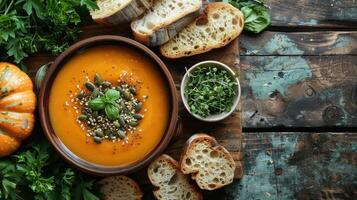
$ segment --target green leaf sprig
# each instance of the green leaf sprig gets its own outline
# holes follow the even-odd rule
[[[227,71],[223,69],[208,65],[204,65],[199,67],[189,74],[189,78],[185,86],[184,93],[188,103],[190,111],[202,117],[207,117],[207,116],[221,113],[230,111],[233,104],[233,100],[237,94],[237,84],[231,74]]]
[[[224,0],[227,2],[240,9],[242,12],[244,16],[245,23],[244,24],[244,30],[255,33],[259,33],[261,32],[268,27],[271,23],[271,19],[269,14],[268,13],[267,8],[261,0]]]
[[[120,92],[116,90],[112,89],[108,89],[105,93],[104,96],[98,97],[92,100],[88,103],[89,107],[93,110],[99,111],[104,109],[107,117],[111,120],[116,120],[119,116],[120,110],[116,102],[120,97]]]
[[[49,143],[42,138],[35,138],[32,142],[26,145],[13,156],[0,159],[0,199],[5,200],[56,200],[60,199],[67,200],[99,200],[99,193],[95,184],[96,184],[95,179],[76,170],[67,165],[58,155],[49,144]]]
[[[80,31],[78,25],[88,18],[88,9],[97,9],[98,7],[93,0],[0,0],[0,50],[0,61],[4,61],[13,62],[17,64],[23,64],[23,59],[34,53],[42,51],[46,51],[55,55],[60,53],[66,49],[73,41],[77,39]]]

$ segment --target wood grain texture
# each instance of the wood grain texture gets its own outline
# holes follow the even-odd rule
[[[241,57],[241,61],[242,71],[241,76],[243,84],[242,88],[243,126],[252,128],[259,127],[272,127],[276,126],[295,127],[322,127],[324,126],[357,127],[357,56],[342,56],[249,56]]]
[[[243,114],[243,126],[248,128],[285,126],[290,127],[320,127],[324,126],[357,127],[357,32],[297,32],[293,33],[268,31],[258,36],[244,34],[241,38],[241,70]]]
[[[279,0],[265,0],[266,5],[270,7],[269,12],[272,18],[272,25],[275,26],[299,27],[303,26],[308,27],[329,27],[327,28],[346,27],[357,28],[357,2],[354,0],[318,0],[320,1],[312,0],[297,0],[293,1]]]
[[[357,134],[353,133],[306,133],[296,132],[294,133],[244,133],[244,145],[245,149],[244,158],[245,162],[244,167],[244,177],[233,184],[213,193],[206,193],[205,199],[240,200],[246,200],[279,199],[286,200],[290,199],[307,200],[338,200],[357,199]]]
[[[321,56],[328,55],[357,55],[357,31],[342,32],[340,31],[334,32],[330,31],[314,32],[277,32],[267,31],[259,35],[248,34],[244,34],[241,36],[240,43],[241,50],[240,52],[242,56],[250,56],[257,55],[261,56],[270,55],[317,55]]]
[[[219,143],[226,147],[233,157],[237,165],[235,178],[241,178],[243,174],[242,161],[242,133],[240,104],[234,113],[227,119],[217,123],[207,123],[201,122],[193,118],[185,109],[183,104],[180,98],[180,110],[179,115],[182,120],[183,135],[181,135],[173,142],[169,146],[166,153],[167,153],[176,159],[179,159],[183,145],[192,134],[203,132],[215,137]],[[198,62],[205,60],[215,60],[223,62],[239,73],[238,62],[239,64],[239,45],[238,38],[225,47],[203,54],[187,58],[172,60],[164,60],[174,79],[177,89],[177,93],[180,94],[179,87],[182,79],[186,69]],[[122,26],[120,28],[106,27],[98,25],[92,25],[82,28],[83,32],[80,39],[82,39],[98,35],[111,34],[126,36],[132,38],[132,35],[127,30],[130,28]],[[27,59],[26,62],[28,66],[30,76],[34,77],[38,68],[42,65],[52,61],[56,57],[46,54],[37,54]],[[139,176],[146,176],[146,172],[140,172]],[[152,50],[156,51],[160,55],[156,48]],[[146,183],[147,179],[141,181]]]

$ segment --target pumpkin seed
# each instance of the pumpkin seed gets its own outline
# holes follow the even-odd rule
[[[135,96],[137,93],[136,88],[134,87],[130,87],[129,91]]]
[[[102,129],[99,128],[94,131],[95,136],[99,137],[103,137],[104,136],[103,133]]]
[[[113,122],[113,124],[116,128],[120,128],[122,126],[120,124],[117,120]]]
[[[141,102],[137,102],[139,103],[136,103],[134,107],[136,112],[140,111],[142,107],[142,103]]]
[[[128,125],[132,127],[134,127],[138,126],[138,122],[136,121],[132,121],[128,122]]]
[[[107,87],[111,87],[112,85],[110,82],[106,81],[105,81],[101,83],[102,86]]]
[[[117,134],[120,139],[124,139],[126,136],[126,132],[122,131],[123,130],[118,130]]]
[[[90,82],[86,82],[85,85],[85,86],[89,91],[93,91],[95,89],[95,85],[94,84]]]
[[[132,116],[136,119],[140,120],[144,118],[145,117],[141,114],[135,114]]]
[[[91,94],[91,97],[94,98],[98,97],[99,93],[99,89],[97,88],[95,88]]]
[[[83,121],[88,119],[88,116],[83,114],[81,114],[78,118],[78,120]]]
[[[100,144],[102,142],[102,138],[95,136],[94,139],[95,143]]]
[[[126,125],[125,121],[122,116],[119,116],[118,119],[118,123],[119,121],[120,125],[124,127]]]
[[[131,95],[128,91],[124,90],[123,93],[124,99],[127,100],[131,100]]]
[[[96,86],[97,86],[101,85],[102,81],[102,79],[100,75],[96,73],[94,77],[94,82]]]

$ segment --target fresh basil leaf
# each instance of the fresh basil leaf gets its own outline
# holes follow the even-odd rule
[[[107,101],[111,102],[116,100],[119,99],[120,95],[120,92],[116,90],[112,89],[110,89],[105,92],[105,97]]]
[[[244,16],[244,30],[255,33],[259,33],[261,32],[268,27],[271,23],[271,19],[268,13],[267,9],[264,5],[263,1],[255,0],[225,0],[223,1],[228,2],[241,10]]]
[[[119,111],[120,111],[118,107],[114,105],[110,104],[109,104],[105,106],[105,112],[108,118],[113,121],[117,119],[119,116]]]
[[[105,108],[106,104],[103,100],[103,99],[99,97],[97,98],[96,98],[92,100],[88,103],[89,107],[93,110],[103,110]]]

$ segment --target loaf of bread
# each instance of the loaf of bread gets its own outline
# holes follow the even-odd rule
[[[216,48],[223,47],[229,43],[239,35],[243,29],[244,23],[244,16],[240,10],[227,3],[219,2],[211,3],[205,8],[204,13],[199,16],[196,20],[186,27],[170,41],[161,46],[160,50],[163,56],[170,58],[177,58],[189,56],[206,52]]]
[[[152,6],[154,0],[97,0],[96,2],[99,8],[98,10],[91,10],[90,13],[93,19],[97,22],[103,24],[107,24],[116,25],[127,22],[130,22],[138,17],[144,13],[148,9]]]
[[[99,183],[101,186],[101,191],[103,195],[103,200],[141,200],[143,195],[139,187],[135,181],[125,176],[119,175],[120,176],[115,176],[107,177],[99,181]]]
[[[224,186],[232,183],[234,177],[234,173],[236,165],[232,157],[228,151],[222,146],[218,144],[216,140],[212,137],[208,135],[204,134],[196,134],[190,137],[187,142],[181,157],[181,171],[185,174],[192,174],[192,179],[196,180],[198,186],[202,189],[209,190],[213,190]]]
[[[164,154],[158,158],[149,166],[148,171],[148,175],[151,182],[154,186],[159,188],[154,192],[155,197],[159,200],[202,200],[202,195],[196,186],[191,185],[189,181],[189,176],[185,175],[180,171],[178,163],[173,159],[169,156]]]
[[[131,23],[131,28],[133,31],[134,37],[136,40],[149,46],[157,46],[162,44],[166,42],[173,37],[187,25],[197,18],[200,9],[202,4],[202,0],[156,0],[152,8],[147,11],[144,15]]]

